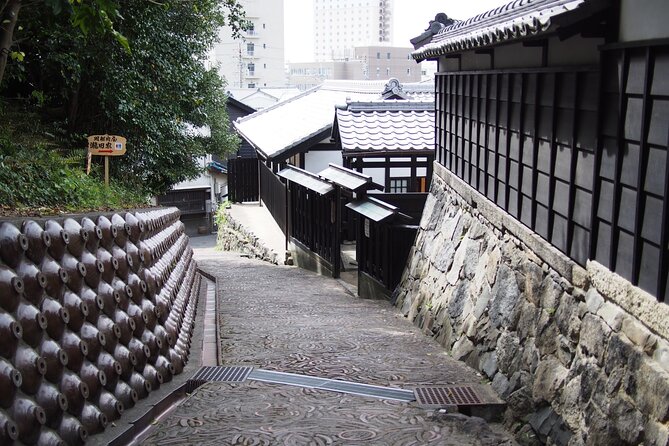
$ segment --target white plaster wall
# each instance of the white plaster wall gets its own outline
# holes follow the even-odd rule
[[[305,170],[313,173],[317,173],[328,167],[329,163],[332,163],[341,166],[343,165],[342,155],[340,151],[313,151],[305,154]]]
[[[665,38],[669,37],[669,2],[666,0],[621,0],[620,26],[619,33],[619,40],[625,42]]]

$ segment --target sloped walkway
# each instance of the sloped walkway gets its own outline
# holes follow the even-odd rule
[[[296,268],[276,266],[259,261],[241,258],[236,253],[221,253],[216,259],[209,257],[198,261],[202,269],[217,277],[219,286],[218,307],[221,364],[251,367],[405,389],[425,385],[481,383],[480,377],[463,364],[450,358],[441,347],[418,331],[386,302],[363,300],[352,296],[336,281]],[[487,424],[481,419],[420,408],[415,402],[407,403],[278,384],[249,380],[238,384],[208,383],[198,389],[168,417],[160,422],[145,444],[230,444],[267,445],[300,444],[333,445],[371,444],[508,445],[516,444],[497,426]]]

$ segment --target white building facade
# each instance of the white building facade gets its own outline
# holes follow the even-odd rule
[[[354,47],[391,44],[392,38],[392,18],[393,0],[313,0],[314,16],[314,61],[348,60],[354,58]]]
[[[284,0],[265,1],[261,0],[239,0],[246,13],[246,19],[251,22],[253,28],[241,33],[241,37],[234,40],[231,36],[232,30],[228,27],[222,28],[220,32],[220,42],[213,48],[210,59],[212,63],[218,65],[220,74],[226,77],[228,88],[284,87],[286,83],[284,65]]]

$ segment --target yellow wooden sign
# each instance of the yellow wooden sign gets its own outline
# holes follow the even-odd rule
[[[118,156],[126,154],[126,138],[120,136],[104,134],[106,135],[92,135],[88,137],[88,151],[90,155],[101,156]]]

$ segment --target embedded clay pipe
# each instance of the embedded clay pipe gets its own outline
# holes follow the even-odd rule
[[[79,419],[86,430],[91,435],[104,431],[108,423],[107,416],[101,412],[99,408],[90,402],[86,402],[80,415],[79,414]]]
[[[105,386],[107,381],[105,373],[96,367],[96,365],[89,361],[85,360],[78,372],[83,382],[87,384],[90,393],[90,397],[96,396],[101,389]]]
[[[59,223],[53,220],[47,220],[44,228],[50,237],[51,243],[47,250],[50,256],[59,261],[67,251],[66,247],[69,242],[69,235],[67,234]]]
[[[148,317],[136,303],[130,302],[126,311],[129,317],[134,321],[135,327],[134,333],[139,335],[143,332],[146,327],[146,322],[148,321]]]
[[[102,413],[106,415],[108,421],[112,421],[117,420],[121,416],[124,411],[124,406],[113,394],[106,390],[102,390],[97,401],[97,405]]]
[[[12,364],[3,358],[0,358],[0,407],[5,409],[11,406],[16,394],[16,390],[22,385],[22,375]]]
[[[152,386],[141,374],[136,371],[134,371],[128,381],[128,383],[130,386],[137,394],[140,399],[146,398],[152,390]]]
[[[35,401],[45,412],[47,420],[54,420],[61,416],[68,408],[68,403],[66,397],[60,392],[56,386],[47,382],[43,382],[35,396]]]
[[[88,250],[84,250],[80,257],[81,261],[86,268],[86,275],[84,276],[84,280],[87,285],[92,288],[96,288],[100,282],[102,275],[104,271],[104,264],[99,260],[90,252]]]
[[[116,270],[116,274],[120,279],[125,280],[130,270],[129,262],[131,258],[127,255],[123,249],[116,245],[114,245],[111,250],[112,257],[116,260],[118,264],[118,268]]]
[[[60,345],[67,355],[68,359],[68,368],[77,373],[81,367],[84,360],[88,353],[88,344],[73,332],[67,329],[61,338]]]
[[[142,264],[140,256],[140,252],[136,245],[132,242],[128,241],[125,246],[125,251],[127,255],[128,265],[133,273],[137,273]]]
[[[15,311],[19,303],[21,296],[24,291],[24,282],[16,275],[14,271],[4,265],[0,264],[0,296],[3,296],[0,300],[0,307],[1,307],[10,312]]]
[[[24,344],[20,344],[14,357],[14,366],[22,374],[22,379],[21,390],[28,395],[34,395],[38,389],[46,372],[46,361],[38,355],[33,349]]]
[[[80,413],[83,407],[84,403],[89,397],[89,388],[79,377],[71,371],[67,370],[63,374],[59,383],[59,388],[66,398],[68,403],[68,412],[74,415],[76,415]]]
[[[139,398],[137,392],[130,387],[126,382],[119,380],[116,384],[113,392],[115,397],[123,404],[125,408],[129,408],[133,407]]]
[[[89,310],[87,303],[83,302],[81,298],[76,294],[70,291],[65,291],[62,298],[63,306],[68,312],[70,316],[68,323],[69,328],[74,331],[78,331],[81,327],[88,316]]]
[[[19,264],[16,270],[17,275],[23,282],[24,294],[30,302],[40,302],[44,295],[44,291],[47,284],[47,279],[41,272],[34,263],[27,259],[23,259]]]
[[[113,214],[111,219],[112,225],[117,228],[117,233],[114,240],[117,245],[121,247],[124,247],[128,239],[129,230],[129,226],[121,216],[117,214]]]
[[[104,216],[100,216],[97,220],[97,225],[100,229],[102,234],[100,241],[100,245],[109,251],[111,250],[115,239],[117,235],[117,228],[113,225],[112,225],[111,221]]]
[[[27,237],[23,234],[12,224],[8,222],[0,222],[0,258],[7,265],[14,268],[18,265],[29,246]]]
[[[120,329],[121,334],[119,338],[120,342],[124,344],[127,344],[133,336],[136,326],[134,320],[128,316],[126,312],[118,308],[115,312],[113,320],[117,325]]]
[[[60,339],[67,323],[68,323],[70,318],[69,311],[60,304],[57,300],[50,298],[45,298],[42,303],[41,310],[47,321],[46,331],[52,339]]]
[[[150,351],[148,347],[139,340],[137,338],[133,337],[128,344],[128,349],[134,356],[136,360],[135,367],[134,365],[136,371],[141,372],[146,364],[150,355]]]
[[[86,249],[91,252],[96,252],[99,246],[100,241],[102,238],[102,231],[89,217],[84,217],[81,222],[82,228],[87,231],[89,235],[86,244]]]
[[[19,435],[19,440],[26,444],[34,444],[39,436],[41,427],[46,423],[46,415],[44,410],[35,402],[29,398],[21,397],[16,397],[11,407],[9,408],[8,413],[16,424]]]
[[[88,231],[81,226],[77,221],[71,218],[66,218],[63,224],[63,230],[68,234],[69,242],[67,245],[67,249],[74,257],[80,257],[84,249],[86,249],[86,244],[90,235]]]
[[[145,344],[149,348],[150,352],[149,360],[152,361],[157,357],[162,346],[162,341],[155,336],[152,332],[147,329],[145,329],[140,338],[141,342]]]
[[[100,279],[110,284],[115,276],[115,273],[118,268],[118,261],[114,259],[110,251],[101,246],[95,253],[96,259],[102,264],[103,268]]]
[[[46,255],[39,268],[46,280],[45,292],[53,298],[59,298],[62,293],[65,284],[69,282],[69,276],[68,274],[55,259],[48,255]],[[32,301],[34,304],[39,305],[39,301]],[[25,296],[30,300],[30,296]]]
[[[100,314],[97,324],[98,330],[104,335],[106,341],[103,348],[109,352],[113,352],[114,349],[121,335],[121,331],[117,324],[112,320],[104,314]]]
[[[22,337],[23,329],[20,323],[14,319],[12,315],[0,309],[0,355],[8,358],[14,355],[18,346],[19,341]]]
[[[86,287],[83,287],[79,295],[82,301],[82,302],[86,304],[88,310],[88,314],[86,316],[86,321],[91,323],[95,323],[99,316],[100,312],[104,307],[104,302],[101,296],[100,296],[94,291],[90,288]]]
[[[144,232],[146,231],[146,228],[144,222],[131,213],[125,213],[125,221],[128,226],[129,240],[135,243],[140,241]]]
[[[163,382],[169,382],[172,378],[175,373],[175,368],[173,364],[164,356],[160,355],[153,366],[162,374],[163,378]]]
[[[37,264],[41,263],[51,243],[51,236],[36,222],[32,220],[25,220],[22,225],[22,232],[26,237],[28,241],[28,247],[25,254],[32,261]]]
[[[174,374],[180,374],[183,370],[185,366],[185,363],[182,356],[178,354],[175,349],[170,349],[169,356],[169,362],[173,365],[174,369]]]
[[[124,281],[117,277],[112,280],[111,287],[117,292],[119,296],[118,307],[123,310],[127,309],[129,303],[133,293],[131,289]]]
[[[40,446],[68,446],[60,437],[55,431],[46,427],[42,427],[40,433],[37,443]]]
[[[68,288],[75,292],[79,292],[83,283],[83,279],[87,273],[87,267],[70,253],[65,253],[60,261],[61,266],[67,272],[69,279],[67,283]]]
[[[142,376],[149,382],[154,390],[159,388],[164,381],[163,375],[154,367],[150,364],[147,364],[142,372]]]
[[[128,278],[126,282],[132,293],[130,296],[133,301],[138,304],[144,299],[145,294],[147,290],[147,286],[146,282],[141,279],[137,274],[133,273],[129,273]]]
[[[110,354],[106,352],[101,352],[97,359],[96,364],[95,364],[98,369],[104,372],[106,377],[106,381],[105,388],[112,390],[122,372],[121,364]]]
[[[130,377],[134,368],[137,363],[137,360],[134,354],[127,348],[123,345],[119,343],[116,347],[114,351],[113,356],[118,362],[121,366],[121,371],[120,378],[127,381]]]
[[[0,410],[0,444],[11,444],[17,439],[19,435],[18,428],[15,422],[4,412]]]
[[[40,346],[40,355],[46,362],[46,371],[45,375],[46,379],[54,383],[58,383],[68,363],[68,356],[64,350],[60,346],[60,345],[51,339],[44,339]]]
[[[109,317],[113,317],[116,308],[121,299],[120,295],[109,283],[101,281],[97,289],[97,295],[102,299],[103,303],[102,311]]]
[[[23,333],[22,340],[34,349],[42,342],[44,331],[47,326],[47,321],[45,316],[39,311],[37,307],[22,299],[16,311],[16,318],[23,328]]]
[[[101,333],[97,327],[88,322],[85,322],[79,332],[80,337],[87,344],[88,350],[87,358],[92,361],[96,360],[102,349],[106,344],[106,336],[102,333]]]
[[[65,413],[58,427],[57,431],[61,438],[69,445],[83,445],[86,441],[88,437],[88,433],[85,427],[74,417]]]

